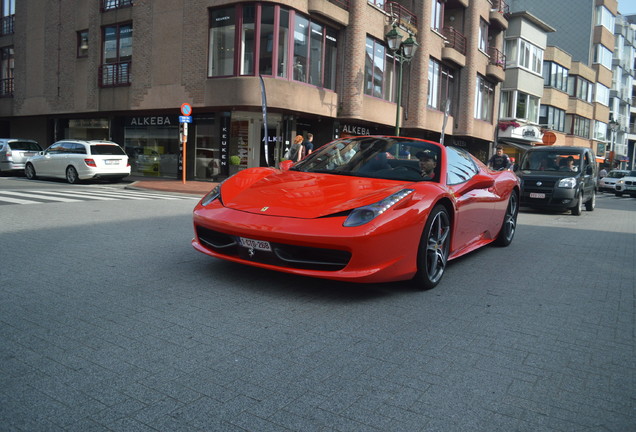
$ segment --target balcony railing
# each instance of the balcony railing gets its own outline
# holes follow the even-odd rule
[[[14,79],[12,78],[7,78],[5,79],[0,79],[0,97],[4,98],[9,97],[13,97],[14,95]]]
[[[14,33],[14,31],[15,15],[9,15],[11,16],[6,16],[1,18],[0,21],[0,35],[2,36],[12,34]]]
[[[487,52],[489,56],[489,64],[498,66],[505,70],[506,60],[505,55],[499,50],[495,47],[488,47]]]
[[[459,52],[463,55],[466,55],[466,50],[467,40],[465,36],[458,31],[453,27],[442,27],[442,34],[446,39],[445,43],[447,47],[453,48]]]
[[[416,28],[417,24],[417,18],[415,14],[410,11],[400,4],[394,1],[389,1],[384,4],[384,10],[395,20],[395,24],[403,27],[408,29],[411,28]]]
[[[133,6],[133,0],[101,0],[101,8],[102,12],[121,8],[129,7]]]
[[[348,11],[349,9],[349,0],[328,0],[329,2],[338,6]]]
[[[99,70],[99,86],[104,88],[109,87],[127,86],[131,84],[130,78],[131,62],[122,62],[118,63],[101,64]]]
[[[504,14],[507,18],[510,14],[510,10],[509,6],[506,2],[505,0],[493,0],[493,6],[492,11],[495,11]]]

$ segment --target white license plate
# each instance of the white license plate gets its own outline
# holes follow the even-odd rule
[[[271,252],[271,246],[269,242],[239,237],[241,246],[252,249]]]
[[[108,165],[118,165],[120,161],[118,160],[105,160],[105,164]]]
[[[531,198],[544,199],[545,197],[545,193],[530,193],[529,196]]]

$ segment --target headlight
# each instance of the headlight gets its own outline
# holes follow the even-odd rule
[[[624,184],[624,180],[620,179],[622,180],[619,180],[615,183],[618,184]]]
[[[346,227],[356,227],[367,223],[386,211],[413,192],[413,189],[404,189],[376,203],[354,209],[349,215],[343,224]]]
[[[219,183],[218,185],[214,187],[211,191],[202,198],[201,203],[202,206],[206,206],[216,199],[220,199],[221,195],[221,187],[222,183]]]
[[[568,177],[570,178],[564,178],[560,180],[557,186],[557,187],[570,189],[574,189],[576,186],[576,179],[572,177]]]

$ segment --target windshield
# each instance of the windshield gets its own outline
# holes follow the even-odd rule
[[[627,175],[628,173],[628,171],[610,171],[607,176],[607,177],[614,178],[621,178]]]
[[[548,171],[577,172],[581,170],[581,155],[579,152],[559,151],[531,151],[526,154],[521,167],[522,170],[543,171]]]
[[[339,139],[319,148],[294,166],[292,170],[340,175],[377,178],[408,181],[421,181],[426,180],[439,181],[439,164],[441,153],[439,145],[434,143],[421,140],[396,137],[386,137],[365,136]]]

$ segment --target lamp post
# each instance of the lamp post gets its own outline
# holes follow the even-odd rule
[[[393,25],[393,27],[385,36],[389,49],[399,63],[400,65],[398,77],[397,94],[396,120],[395,127],[395,136],[399,136],[400,132],[400,123],[401,101],[402,89],[403,67],[403,63],[411,61],[418,45],[411,35],[403,42],[401,42],[402,36],[397,30],[396,25]]]
[[[609,159],[609,170],[613,169],[615,153],[616,132],[618,131],[620,124],[611,117],[609,123],[610,129],[612,133],[611,136],[610,146]]]

